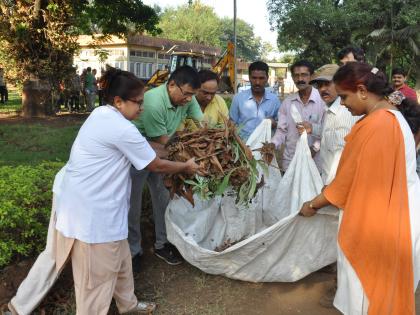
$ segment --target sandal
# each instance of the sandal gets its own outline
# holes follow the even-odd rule
[[[139,301],[136,307],[129,311],[121,314],[126,315],[130,315],[145,314],[149,315],[153,313],[156,308],[156,304],[152,302]]]

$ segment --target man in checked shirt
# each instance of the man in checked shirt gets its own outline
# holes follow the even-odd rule
[[[294,63],[291,67],[292,77],[298,91],[288,96],[284,101],[278,112],[278,122],[276,132],[271,141],[279,150],[284,144],[284,150],[282,158],[282,171],[285,172],[293,158],[296,149],[296,145],[300,136],[298,129],[304,125],[302,124],[297,125],[291,115],[292,109],[294,106],[300,114],[306,126],[321,125],[322,119],[325,112],[325,103],[321,98],[318,90],[310,85],[311,76],[314,72],[314,68],[312,64],[305,60],[301,60]],[[313,154],[315,162],[319,169],[319,135],[308,134],[308,144]],[[318,141],[318,147],[313,145]]]

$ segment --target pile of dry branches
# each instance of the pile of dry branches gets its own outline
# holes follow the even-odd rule
[[[176,194],[185,198],[194,206],[193,194],[198,194],[202,199],[206,200],[218,195],[222,195],[229,186],[233,187],[237,194],[236,202],[245,204],[252,199],[261,182],[257,183],[259,176],[257,168],[257,162],[253,157],[251,150],[245,145],[237,134],[235,125],[229,121],[225,121],[224,128],[207,128],[206,126],[196,131],[180,131],[167,147],[169,153],[168,158],[171,160],[184,162],[193,157],[201,167],[202,171],[202,176],[189,176],[181,174],[170,175],[165,178],[165,185],[170,190],[171,198]],[[265,147],[261,151],[264,160],[269,158],[275,154]]]

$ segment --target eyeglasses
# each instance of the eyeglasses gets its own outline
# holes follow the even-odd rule
[[[176,82],[176,86],[180,89],[181,93],[184,97],[192,97],[196,94],[194,93],[188,92],[184,92],[184,90],[180,87],[182,86],[179,86]]]
[[[143,100],[138,100],[128,99],[126,100],[134,103],[135,103],[139,106],[142,106]]]

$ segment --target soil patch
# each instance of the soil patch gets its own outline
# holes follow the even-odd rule
[[[40,118],[35,117],[33,118],[26,118],[19,116],[4,115],[0,115],[0,124],[40,124],[49,126],[54,127],[65,127],[70,126],[81,123],[86,120],[90,113],[59,113],[58,115]]]

